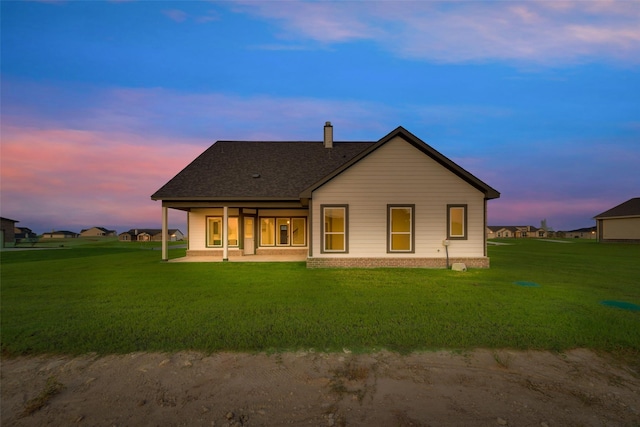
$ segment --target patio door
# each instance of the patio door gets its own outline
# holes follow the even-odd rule
[[[255,217],[251,217],[245,216],[244,219],[244,255],[255,255]]]

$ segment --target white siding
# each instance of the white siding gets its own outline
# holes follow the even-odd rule
[[[467,204],[467,240],[450,240],[449,257],[484,257],[484,194],[473,187],[398,136],[312,193],[313,223],[313,257],[414,257],[445,258],[445,249],[441,242],[447,237],[447,204]],[[387,254],[387,204],[415,204],[415,253]],[[349,205],[348,254],[321,254],[322,240],[320,235],[321,209],[322,205],[343,204]]]

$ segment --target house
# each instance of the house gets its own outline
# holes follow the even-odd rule
[[[43,233],[42,238],[47,239],[51,238],[52,239],[58,239],[75,238],[79,237],[79,234],[77,233],[65,230],[60,230],[62,231],[54,231],[46,233]]]
[[[19,221],[7,218],[0,217],[0,248],[4,248],[6,244],[7,245],[13,245],[15,242],[15,224],[19,222]]]
[[[109,230],[105,228],[101,227],[91,227],[93,228],[85,229],[81,230],[80,237],[104,237],[117,236],[117,232],[114,230]]]
[[[565,238],[569,238],[592,239],[596,239],[597,233],[597,226],[588,227],[567,231],[561,233]]]
[[[37,234],[33,232],[30,228],[24,227],[15,227],[14,231],[15,233],[15,238],[16,240],[25,239],[33,239],[37,238]]]
[[[549,231],[529,225],[523,225],[519,226],[488,226],[486,229],[487,238],[544,238],[549,237]]]
[[[308,267],[444,267],[453,262],[462,262],[471,267],[489,267],[485,236],[487,201],[499,197],[499,193],[402,127],[396,129],[376,142],[334,142],[332,125],[326,122],[323,141],[303,142],[217,141],[150,197],[162,202],[163,229],[167,228],[169,208],[187,212],[189,242],[187,256],[209,255],[225,260],[230,256],[247,256],[263,254],[297,254],[306,258]],[[162,258],[167,260],[167,244],[163,241]]]
[[[595,216],[597,231],[597,239],[601,242],[627,242],[640,243],[640,197],[636,197],[628,200],[606,211]]]
[[[27,243],[33,246],[38,242],[38,238],[37,234],[33,232],[30,228],[24,227],[15,227],[14,231],[15,233],[15,241],[14,245],[22,244]]]
[[[515,227],[507,226],[487,226],[486,229],[487,239],[500,238],[509,238],[514,237],[515,231]]]
[[[162,241],[162,229],[130,229],[129,231],[118,234],[119,241]],[[170,241],[179,241],[184,240],[184,234],[178,229],[169,229],[167,239]]]

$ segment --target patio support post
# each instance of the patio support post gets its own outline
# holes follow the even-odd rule
[[[162,260],[167,262],[168,258],[168,241],[167,243],[168,235],[168,208],[164,206],[162,208]]]
[[[223,235],[222,239],[223,247],[223,261],[228,261],[228,206],[224,206],[223,209]]]

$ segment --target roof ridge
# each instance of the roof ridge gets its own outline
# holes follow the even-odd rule
[[[253,140],[231,139],[219,139],[214,144],[221,143],[219,142],[228,143],[230,142],[235,143],[247,143],[270,144],[324,144],[324,141],[318,140],[319,141],[303,140],[280,141],[272,140]],[[335,143],[342,144],[372,144],[378,141],[368,141],[362,140],[360,141],[333,141],[335,145]]]

